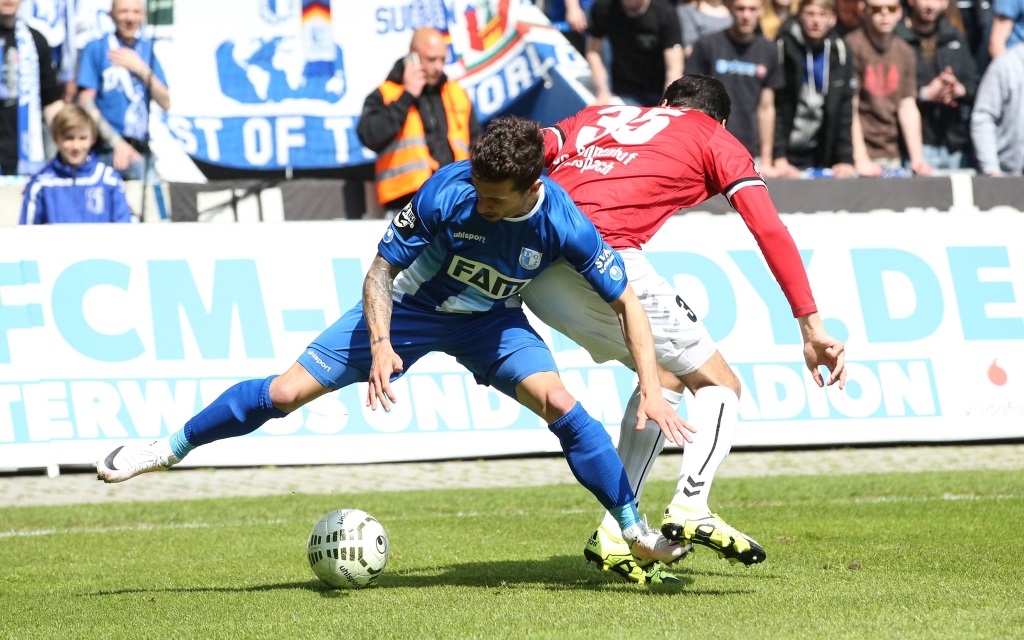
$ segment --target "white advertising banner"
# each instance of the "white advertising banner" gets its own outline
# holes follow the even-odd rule
[[[94,225],[0,228],[0,469],[89,464],[123,440],[167,436],[235,381],[283,372],[318,333],[359,300],[364,271],[385,228],[383,221],[342,221],[246,225]],[[692,215],[673,218],[647,248],[652,261],[703,318],[744,384],[735,447],[1024,438],[1024,219],[1018,214],[900,214],[784,216],[802,252],[827,329],[847,341],[847,390],[815,388],[803,365],[797,323],[739,216]],[[449,357],[433,354],[417,363],[396,385],[399,401],[390,415],[365,407],[365,384],[343,389],[245,437],[226,440],[196,450],[185,462],[194,465],[349,463],[556,452],[557,442],[540,420],[506,397],[479,385]],[[632,373],[617,363],[596,364],[571,341],[535,323],[551,345],[569,390],[614,434],[635,380]]]

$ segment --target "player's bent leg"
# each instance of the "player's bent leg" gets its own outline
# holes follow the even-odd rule
[[[708,499],[717,470],[730,452],[738,418],[738,403],[739,381],[718,351],[696,371],[680,378],[694,394],[689,420],[697,429],[692,442],[685,446],[676,492],[662,519],[662,532],[667,538],[709,547],[724,559],[749,565],[765,561],[766,552],[755,540],[731,526],[709,508]]]
[[[697,370],[714,352],[714,344],[707,332],[699,322],[687,331],[679,331],[673,328],[690,321],[688,316],[677,313],[677,317],[659,312],[651,316],[652,330],[656,336],[656,351],[665,364],[659,366],[659,375],[663,396],[675,410],[679,408],[685,386],[677,371],[687,372]],[[646,480],[653,468],[654,462],[664,447],[665,439],[656,423],[648,422],[643,429],[638,429],[637,415],[640,399],[638,385],[633,391],[622,417],[618,442],[618,452],[625,468],[632,488],[639,504]],[[644,290],[643,302],[646,308],[665,309],[667,304],[677,306],[674,296],[668,301],[665,291],[673,292],[666,285]],[[606,513],[602,524],[610,530],[615,530],[614,520]],[[632,361],[622,360],[628,367]]]
[[[675,409],[680,405],[685,386],[679,376],[699,370],[717,350],[714,341],[701,321],[677,292],[674,286],[657,273],[640,250],[627,250],[621,252],[630,282],[648,316],[659,366],[659,375],[663,396]],[[633,489],[639,500],[642,494],[643,485],[664,444],[659,429],[650,424],[639,430],[636,417],[637,399],[632,397],[621,420],[618,448]],[[620,355],[616,358],[625,365],[632,368],[632,359]],[[583,329],[591,333],[589,325]]]
[[[274,407],[286,414],[290,413],[321,396],[333,390],[333,388],[324,385],[316,378],[300,363],[296,362],[283,374],[272,379],[269,390],[270,398]]]
[[[679,378],[682,384],[694,394],[701,388],[714,386],[730,388],[739,398],[741,391],[741,384],[738,378],[720,352],[716,348],[712,354],[698,367],[694,371],[680,375]]]
[[[630,551],[639,560],[671,563],[681,558],[685,552],[683,546],[666,539],[659,530],[649,527],[645,519],[640,519],[635,507],[633,494],[621,462],[604,427],[587,412],[565,389],[556,373],[548,371],[535,373],[522,380],[515,390],[519,401],[549,422],[549,428],[558,438],[570,468],[577,480],[593,494],[609,512],[615,516]]]
[[[638,429],[637,413],[641,402],[640,386],[636,385],[627,403],[620,425],[620,433],[617,450],[625,468],[637,501],[641,500],[644,486],[656,458],[664,448],[665,438],[656,422],[648,420],[643,429]],[[673,409],[678,409],[683,395],[663,382],[661,391],[663,396]],[[682,385],[672,376],[681,391]]]
[[[648,526],[646,520],[640,520],[625,472],[607,433],[564,388],[549,350],[520,313],[507,316],[512,320],[502,331],[502,344],[516,344],[515,349],[494,349],[498,357],[488,364],[485,380],[542,417],[559,440],[571,470],[578,481],[594,495],[608,511],[614,514],[632,553],[642,560],[654,560],[669,563],[683,556],[683,547],[666,539],[659,530]],[[479,379],[478,364],[472,364],[472,353],[462,353],[460,362],[465,362]]]
[[[640,251],[621,252],[631,284],[649,317],[659,363],[671,364],[672,371],[661,369],[665,398],[678,407],[684,387],[677,374],[697,370],[714,352],[716,346],[704,326],[667,281],[657,274]],[[581,277],[570,269],[549,268],[522,291],[524,302],[543,321],[572,339],[588,351],[596,361],[615,359],[632,368],[632,362],[624,343],[618,320]],[[636,404],[628,405],[621,424],[618,452],[625,469],[630,486],[639,500],[644,484],[664,443],[660,429],[647,427],[637,431]],[[606,531],[618,533],[618,515],[608,512],[601,523]]]
[[[620,509],[626,505],[632,506],[634,498],[620,460],[615,451],[610,437],[604,429],[565,389],[557,373],[549,371],[535,373],[527,377],[516,386],[515,393],[519,402],[542,418],[548,423],[549,429],[558,438],[573,476],[596,497],[607,510]],[[633,524],[637,520],[627,518],[626,526]]]
[[[539,337],[529,331],[517,350],[507,354],[491,366],[486,376],[489,383],[543,419],[558,439],[574,477],[596,497],[607,510],[616,509],[617,514],[627,518],[626,526],[639,519],[629,513],[635,514],[634,497],[610,438],[602,425],[592,418],[564,387],[550,351]]]
[[[240,382],[227,389],[216,400],[187,422],[183,428],[167,437],[144,444],[131,444],[118,447],[102,458],[96,464],[98,478],[109,483],[122,482],[144,473],[164,470],[178,463],[194,448],[215,441],[247,434],[257,429],[270,419],[282,417],[301,406],[331,390],[320,383],[296,362],[284,375]]]
[[[617,452],[626,472],[630,486],[634,493],[638,510],[642,497],[642,492],[655,460],[664,447],[665,439],[657,424],[649,421],[642,430],[637,430],[637,413],[640,403],[640,390],[638,385],[630,397],[621,423]],[[621,534],[615,519],[610,513],[606,513],[601,526],[616,535]],[[674,408],[678,407],[682,395],[663,388],[662,393]]]
[[[628,546],[622,538],[618,521],[610,512],[606,512],[600,526],[586,542],[584,549],[584,556],[600,569],[614,572],[629,581],[651,583],[679,581],[660,564],[637,561],[633,558]],[[649,424],[642,430],[636,431],[636,414],[640,401],[639,388],[635,388],[628,402],[621,426],[617,453],[624,466],[630,486],[634,493],[638,510],[646,480],[657,456],[664,446],[665,440],[657,424]],[[665,389],[661,391],[674,406],[678,406],[682,395]],[[692,547],[685,545],[687,551]]]
[[[738,421],[738,409],[739,399],[737,394],[730,386],[715,386],[696,387],[689,410],[688,421],[697,430],[692,435],[692,442],[687,443],[684,448],[679,477],[673,502],[693,508],[707,507],[713,481],[718,469],[730,452]],[[716,353],[717,359],[722,358]]]
[[[557,372],[552,370],[533,373],[527,376],[518,383],[515,388],[515,397],[522,405],[543,419],[549,426],[573,410],[577,402],[565,388]],[[519,356],[518,352],[509,357],[510,360]]]

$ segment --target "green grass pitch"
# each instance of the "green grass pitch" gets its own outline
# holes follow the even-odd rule
[[[681,583],[656,587],[627,584],[584,563],[581,546],[600,518],[592,497],[578,486],[385,493],[343,493],[254,498],[0,509],[0,638],[692,638],[857,638],[1024,638],[1024,471],[983,471],[716,480],[713,505],[728,521],[759,540],[769,553],[766,563],[748,568],[730,565],[702,547],[674,568]],[[376,516],[388,530],[392,554],[384,574],[372,589],[333,591],[320,584],[309,569],[304,546],[312,525],[329,510],[356,506]],[[643,497],[652,522],[660,523],[659,508],[671,498],[672,485],[653,481]]]

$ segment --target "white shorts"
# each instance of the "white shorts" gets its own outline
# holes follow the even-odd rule
[[[567,336],[586,350],[597,363],[616,359],[631,369],[636,369],[626,347],[617,316],[576,270],[563,259],[547,268],[521,292],[522,298],[532,313],[549,326]],[[716,352],[717,346],[700,320],[671,285],[657,273],[639,249],[620,250],[629,281],[646,312],[651,325],[657,362],[677,376],[694,372]]]

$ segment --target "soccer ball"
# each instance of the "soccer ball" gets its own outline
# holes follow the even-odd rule
[[[373,517],[359,509],[339,509],[331,512],[324,516],[314,525],[307,544],[307,557],[313,572],[321,581],[334,588],[363,588],[374,582],[383,571],[387,563],[389,542],[383,526]]]

